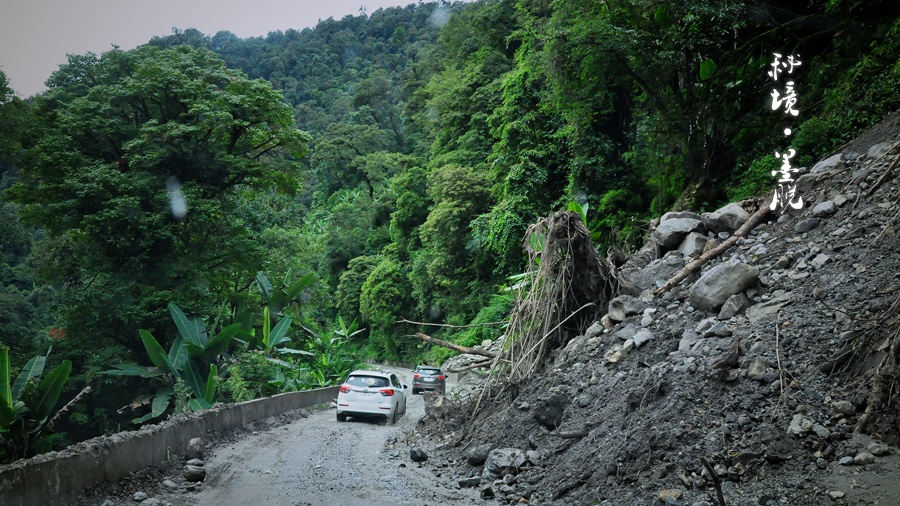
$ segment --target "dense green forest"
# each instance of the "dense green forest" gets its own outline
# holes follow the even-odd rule
[[[522,243],[527,225],[575,200],[583,206],[598,249],[638,247],[650,220],[671,209],[709,210],[722,203],[755,195],[774,186],[775,152],[790,143],[801,165],[808,165],[900,105],[900,6],[892,0],[703,1],[481,0],[467,4],[427,3],[322,21],[316,27],[243,40],[225,31],[211,36],[186,28],[135,49],[74,56],[47,80],[48,91],[26,99],[16,96],[0,72],[0,404],[0,459],[8,460],[153,420],[170,413],[333,383],[363,360],[442,361],[448,350],[428,348],[408,335],[420,330],[468,346],[499,335],[503,327],[427,327],[397,320],[457,325],[503,321],[510,307],[509,278],[525,269]],[[794,75],[801,114],[793,119],[770,109],[772,81],[766,74],[775,53],[799,56]],[[781,132],[788,122],[796,130],[789,140]]]

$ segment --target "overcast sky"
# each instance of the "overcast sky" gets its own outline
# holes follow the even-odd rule
[[[20,96],[27,97],[44,89],[43,83],[60,64],[66,63],[66,53],[81,54],[91,51],[99,54],[110,49],[113,43],[123,49],[131,49],[150,40],[154,35],[169,35],[174,26],[180,29],[195,28],[210,36],[221,30],[228,30],[242,38],[265,35],[271,31],[312,27],[321,19],[332,17],[339,19],[348,14],[357,15],[361,6],[365,6],[369,15],[381,7],[408,5],[418,0],[74,0],[0,0],[0,66],[10,79],[10,85]]]

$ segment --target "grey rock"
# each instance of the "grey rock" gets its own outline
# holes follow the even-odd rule
[[[842,194],[838,194],[833,197],[832,200],[836,206],[841,207],[849,200],[848,197]]]
[[[167,479],[162,482],[162,483],[164,487],[171,489],[175,489],[179,488],[177,484],[171,480]]]
[[[161,500],[157,498],[149,498],[141,502],[141,506],[164,506],[164,502]]]
[[[814,424],[812,427],[812,431],[819,437],[822,439],[827,439],[830,437],[831,433],[827,428],[820,424]]]
[[[621,295],[609,301],[608,310],[609,317],[616,321],[623,321],[626,317],[642,313],[647,306],[647,304],[632,296],[628,295]]]
[[[116,506],[116,503],[113,501],[109,499],[107,499],[100,505],[103,506]]]
[[[469,488],[476,487],[481,484],[481,479],[480,475],[475,477],[471,477],[458,480],[458,483],[461,488]]]
[[[702,253],[709,239],[703,234],[696,232],[690,232],[684,239],[676,249],[686,257],[691,256],[699,257]]]
[[[855,239],[863,236],[866,232],[866,228],[863,224],[862,226],[855,227],[848,232],[844,235],[844,239]]]
[[[594,322],[585,332],[585,338],[590,339],[596,337],[602,334],[604,329],[602,323],[598,322]]]
[[[660,223],[663,223],[671,219],[679,218],[694,219],[699,221],[703,221],[700,215],[696,213],[689,211],[671,211],[671,212],[664,213],[660,219]]]
[[[795,224],[794,229],[796,233],[805,233],[814,230],[819,225],[821,220],[813,217],[802,220]]]
[[[869,444],[867,450],[872,454],[876,456],[884,456],[890,454],[890,447],[884,444],[874,442]]]
[[[486,460],[490,451],[494,449],[494,446],[490,444],[482,444],[470,448],[466,453],[467,462],[473,466],[481,466]]]
[[[148,496],[145,492],[141,491],[137,491],[133,496],[133,500],[137,502],[140,502],[145,500],[149,497]]]
[[[841,154],[837,154],[815,164],[810,171],[810,174],[815,174],[843,168],[843,162]]]
[[[202,438],[196,437],[188,441],[188,445],[186,450],[184,452],[184,456],[185,460],[198,459],[203,459],[203,450],[205,446]]]
[[[707,229],[716,233],[726,231],[735,231],[749,219],[749,213],[736,203],[731,203],[709,214],[707,218]]]
[[[421,449],[417,447],[412,447],[410,450],[410,459],[414,462],[423,462],[428,460],[427,454]]]
[[[185,454],[185,460],[196,459],[204,459],[204,441],[200,438],[193,438],[189,440]]]
[[[197,466],[190,465],[186,465],[182,471],[182,475],[187,481],[194,482],[199,482],[204,480],[206,476],[206,472],[205,468]]]
[[[533,414],[538,423],[549,430],[555,430],[561,424],[565,409],[568,403],[566,397],[559,394],[555,394],[539,402],[537,406],[533,409]]]
[[[644,328],[639,330],[633,337],[634,342],[636,347],[639,347],[645,343],[653,339],[654,337],[652,333],[649,329]]]
[[[831,499],[835,500],[844,498],[846,494],[842,491],[838,491],[836,490],[834,491],[828,491],[827,493]]]
[[[865,465],[869,464],[874,463],[875,459],[874,455],[868,452],[859,452],[853,459],[854,464],[861,465]]]
[[[705,274],[690,288],[689,301],[694,308],[710,312],[717,312],[729,297],[745,290],[756,284],[759,276],[759,269],[743,263],[729,263],[718,264]]]
[[[813,217],[821,218],[830,216],[836,212],[837,208],[833,201],[829,200],[822,202],[813,207],[812,211]]]
[[[787,292],[774,296],[767,301],[762,303],[756,304],[747,309],[746,314],[750,321],[754,323],[764,317],[775,314],[782,308],[786,306],[792,302],[792,292]]]
[[[626,326],[615,333],[615,336],[620,339],[625,340],[633,338],[637,332],[637,328],[632,324],[627,324]]]
[[[700,335],[696,333],[689,330],[685,330],[682,334],[682,336],[679,342],[678,350],[683,352],[688,351],[700,340]]]
[[[831,408],[837,413],[847,415],[855,413],[856,410],[853,404],[847,401],[843,400],[833,401]]]
[[[789,434],[800,435],[808,432],[812,429],[814,422],[801,414],[795,414],[792,419],[790,424],[787,430]]]
[[[751,306],[751,302],[743,292],[730,296],[723,305],[717,317],[720,320],[727,320],[741,313]]]
[[[521,450],[513,448],[493,449],[489,454],[484,465],[483,476],[491,480],[502,477],[508,474],[514,473],[525,464],[526,460],[525,454]]]
[[[870,159],[877,159],[890,151],[893,146],[890,142],[883,142],[874,145],[870,147],[867,153],[867,157]]]
[[[765,374],[768,365],[765,360],[757,358],[751,361],[748,367],[747,376],[750,380],[761,381]]]
[[[480,495],[482,499],[492,499],[496,497],[494,492],[492,488],[488,486],[481,490],[481,491]]]
[[[703,226],[701,220],[686,218],[673,218],[661,223],[653,233],[653,237],[658,244],[666,250],[670,250],[676,248],[684,239],[689,233],[703,230]]]
[[[812,259],[810,263],[814,268],[818,269],[822,267],[832,260],[826,254],[819,253]]]
[[[844,466],[848,466],[853,464],[854,462],[854,458],[849,456],[846,456],[839,459],[839,464]]]
[[[186,461],[186,464],[191,465],[198,466],[202,467],[205,464],[203,460],[197,458]]]
[[[685,264],[684,256],[676,251],[675,254],[668,254],[662,258],[653,260],[641,269],[631,268],[624,269],[619,272],[620,284],[620,293],[637,296],[645,290],[656,288],[677,273]]]

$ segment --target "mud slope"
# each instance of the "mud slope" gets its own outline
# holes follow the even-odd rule
[[[726,505],[900,505],[900,470],[896,453],[898,430],[895,404],[874,409],[864,422],[871,437],[853,435],[867,405],[872,369],[852,352],[862,344],[872,351],[898,331],[897,302],[900,297],[900,197],[899,168],[882,178],[900,155],[896,113],[826,163],[805,172],[800,191],[806,202],[804,209],[775,214],[702,270],[701,276],[723,264],[747,266],[752,281],[730,300],[736,315],[693,307],[691,293],[697,276],[656,299],[648,294],[686,263],[684,255],[675,249],[630,274],[632,280],[651,288],[620,299],[627,315],[621,323],[606,318],[547,359],[542,373],[527,384],[511,402],[485,403],[465,433],[459,419],[438,413],[419,428],[415,442],[455,463],[456,479],[501,503],[635,505],[717,505],[716,480]],[[853,362],[864,375],[853,379],[841,366]],[[473,406],[457,399],[456,413],[469,413]],[[729,233],[706,232],[706,238],[724,240]],[[715,477],[704,467],[705,458]]]

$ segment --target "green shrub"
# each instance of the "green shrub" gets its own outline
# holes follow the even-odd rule
[[[768,156],[755,160],[748,169],[738,175],[733,186],[728,186],[726,190],[729,201],[733,202],[760,195],[773,188],[777,181],[776,177],[771,174],[773,170],[777,171],[780,167],[780,160],[772,156]]]

